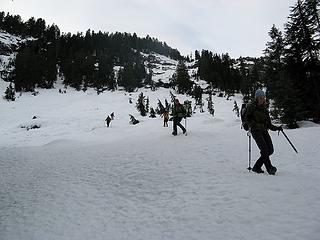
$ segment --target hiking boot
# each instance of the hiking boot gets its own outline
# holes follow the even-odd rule
[[[261,173],[265,173],[264,172],[261,168],[255,167],[254,168],[253,166],[252,171],[259,174]]]
[[[176,136],[177,134],[178,133],[174,131],[173,130],[172,135]]]
[[[277,170],[277,168],[273,166],[272,166],[267,170],[270,175],[275,175],[275,174]]]

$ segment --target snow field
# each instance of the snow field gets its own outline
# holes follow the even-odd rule
[[[176,137],[171,135],[173,122],[169,122],[169,128],[162,127],[162,118],[153,119],[139,116],[134,107],[139,93],[143,91],[150,99],[151,107],[156,107],[157,99],[170,101],[169,90],[164,89],[154,92],[144,89],[131,95],[120,92],[108,92],[98,95],[91,89],[84,93],[68,89],[66,94],[59,94],[57,89],[39,91],[39,95],[24,94],[14,102],[0,101],[0,122],[0,233],[1,239],[170,239],[259,239],[263,240],[286,239],[302,239],[317,240],[319,235],[320,211],[318,205],[320,199],[319,174],[319,126],[305,122],[303,128],[285,131],[299,151],[299,155],[295,154],[284,137],[274,132],[270,132],[276,151],[271,158],[279,172],[274,176],[250,173],[246,170],[248,163],[248,139],[245,132],[240,127],[240,122],[233,111],[233,101],[214,97],[215,117],[198,111],[192,117],[187,119],[188,136],[182,135],[180,128]],[[105,128],[104,119],[114,110],[115,118],[110,128]],[[19,126],[38,122],[42,128],[28,130]],[[134,126],[129,124],[129,113],[142,122]],[[253,140],[253,162],[260,156]],[[185,96],[178,96],[181,101],[186,100]],[[235,97],[240,107],[240,96]],[[133,99],[133,104],[128,103],[129,97]],[[31,120],[35,114],[39,118]]]

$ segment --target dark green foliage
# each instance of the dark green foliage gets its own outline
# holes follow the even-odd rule
[[[199,56],[198,64],[198,76],[202,79],[206,81],[210,84],[215,88],[219,88],[222,90],[227,90],[227,89],[235,91],[239,91],[241,86],[241,76],[239,70],[235,68],[236,62],[233,58],[232,60],[228,54],[218,55],[204,49]]]
[[[207,107],[210,114],[214,115],[214,104],[212,98],[212,94],[209,94],[209,97],[207,99],[208,103],[208,107]]]
[[[271,41],[267,43],[267,47],[264,53],[265,55],[265,60],[266,68],[265,66],[266,76],[265,83],[268,90],[268,97],[273,99],[277,96],[276,91],[281,88],[284,71],[284,42],[282,34],[280,30],[278,30],[274,24],[272,28],[269,33]]]
[[[202,105],[202,97],[203,91],[201,87],[197,85],[196,85],[193,90],[193,95],[196,101],[196,105]]]
[[[135,119],[134,116],[129,114],[130,119],[129,123],[135,125],[139,123],[139,120]]]
[[[156,111],[158,115],[159,113],[160,115],[164,113],[166,109],[163,105],[161,101],[158,99],[158,106]]]
[[[26,22],[22,21],[20,16],[12,16],[0,11],[0,28],[10,33],[25,36],[31,36],[38,39],[31,42],[20,48],[15,65],[16,69],[13,79],[16,84],[16,90],[32,91],[36,87],[51,88],[56,80],[57,71],[56,66],[60,66],[60,72],[64,77],[64,83],[79,90],[89,87],[95,88],[98,94],[106,90],[113,90],[117,88],[116,79],[114,72],[114,66],[121,66],[122,68],[118,76],[119,86],[123,86],[127,91],[132,91],[137,87],[141,87],[143,83],[150,84],[153,89],[156,89],[152,80],[152,72],[146,73],[143,56],[139,52],[149,53],[154,52],[165,55],[177,60],[182,59],[178,50],[170,48],[167,44],[150,37],[140,38],[135,34],[121,33],[116,32],[111,34],[99,32],[95,33],[89,29],[85,34],[79,33],[71,35],[70,33],[60,35],[60,30],[56,25],[46,26],[45,20],[31,18]]]
[[[194,83],[190,80],[190,76],[189,75],[188,70],[184,62],[182,60],[178,63],[177,67],[176,72],[173,74],[171,82],[173,86],[176,86],[177,90],[178,93],[183,94],[191,94],[192,88]]]
[[[126,91],[131,92],[136,88],[142,87],[142,82],[145,77],[146,77],[146,73],[145,68],[142,61],[137,61],[139,62],[133,62],[125,64],[124,68],[121,69],[118,74],[118,85],[124,87]]]
[[[285,27],[285,33],[283,38],[280,31],[273,27],[269,33],[271,41],[267,43],[267,48],[265,52],[266,66],[266,74],[267,78],[266,83],[270,97],[274,99],[274,115],[278,115],[284,123],[287,123],[289,127],[297,127],[297,121],[302,120],[312,120],[316,122],[320,120],[320,61],[319,57],[320,41],[320,26],[319,22],[320,0],[308,0],[302,1],[298,0],[296,4],[291,8],[291,12]]]
[[[56,48],[54,44],[48,44],[44,45],[39,42],[33,42],[22,47],[18,53],[16,58],[14,74],[15,74],[14,80],[15,86],[16,91],[33,91],[35,87],[52,88],[54,83],[56,80],[57,71],[56,68],[56,56],[55,54]]]
[[[233,111],[236,113],[237,117],[240,117],[240,110],[238,106],[236,101],[234,101],[234,106]]]
[[[142,116],[146,116],[147,114],[146,105],[146,101],[145,97],[142,92],[139,95],[138,100],[136,104],[136,107],[138,111],[139,111]]]
[[[171,103],[174,104],[176,97],[170,90]]]
[[[169,110],[171,106],[172,105],[168,103],[167,99],[165,99],[165,108],[168,112]]]
[[[11,82],[10,84],[7,88],[5,92],[5,94],[4,99],[5,99],[9,101],[15,101],[15,92],[14,87],[13,89]]]
[[[150,113],[149,117],[152,118],[156,118],[156,114],[155,110],[151,107],[150,109]]]
[[[147,97],[146,102],[146,108],[145,106],[146,110],[147,114],[149,111],[149,103],[150,105],[149,101],[149,97]]]
[[[191,117],[192,113],[192,102],[187,100],[185,100],[183,105],[186,110],[186,115],[187,117]]]

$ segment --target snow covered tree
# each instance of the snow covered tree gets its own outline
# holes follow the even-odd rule
[[[212,94],[209,94],[209,97],[207,98],[208,102],[208,110],[210,114],[214,115],[214,107],[212,98]]]
[[[236,101],[234,101],[234,106],[233,111],[236,113],[237,117],[240,117],[240,111]]]
[[[9,101],[15,101],[15,92],[14,87],[13,89],[11,82],[10,84],[7,88],[5,92],[5,94],[4,98]]]
[[[165,110],[165,108],[160,100],[158,98],[158,102],[157,113],[159,114],[163,114]]]
[[[176,97],[170,90],[171,103],[174,104]]]
[[[168,112],[171,106],[168,102],[166,98],[165,101],[165,108]]]
[[[156,114],[155,110],[151,107],[150,109],[150,113],[149,117],[154,118],[156,118]]]
[[[196,101],[196,105],[202,105],[202,95],[203,91],[201,87],[197,85],[194,87],[193,94],[193,95]]]
[[[187,113],[187,117],[191,117],[192,113],[192,102],[187,100],[185,100],[183,106],[184,104],[184,108],[185,108]]]
[[[141,92],[138,98],[138,100],[136,104],[136,107],[138,111],[139,111],[142,116],[146,116],[147,114],[146,106],[146,102],[145,97],[142,92]]]
[[[149,112],[149,98],[148,96],[146,100],[146,104],[145,108],[147,113]]]

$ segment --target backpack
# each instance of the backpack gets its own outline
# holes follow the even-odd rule
[[[240,116],[241,116],[242,128],[246,131],[250,130],[249,129],[249,126],[247,120],[247,116],[248,104],[244,103],[243,103],[241,107]]]

